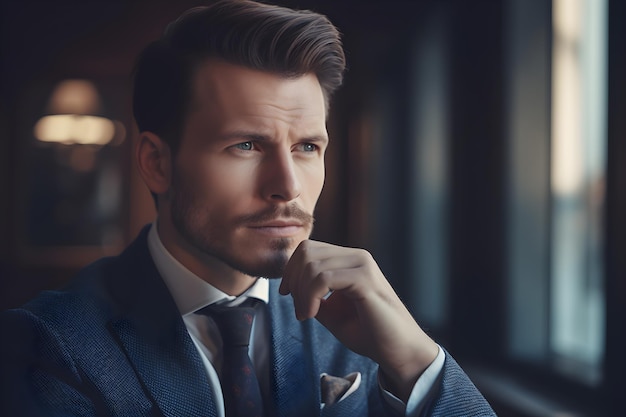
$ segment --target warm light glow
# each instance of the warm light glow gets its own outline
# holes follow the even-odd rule
[[[582,75],[580,71],[578,48],[581,36],[581,1],[554,0],[553,5],[554,17],[555,44],[553,50],[553,88],[552,95],[553,103],[552,112],[553,116],[552,133],[553,148],[552,169],[552,186],[555,192],[560,195],[572,195],[581,191],[584,183],[584,173],[582,125]]]
[[[581,2],[577,0],[553,0],[553,18],[554,30],[559,38],[568,42],[578,42],[582,32],[582,27]]]
[[[65,80],[56,85],[49,102],[48,111],[53,114],[97,114],[100,110],[100,98],[97,90],[95,86],[92,82],[85,80]]]
[[[115,120],[114,119],[115,131],[115,135],[113,139],[110,143],[110,145],[115,146],[119,145],[123,142],[126,137],[126,129],[123,123],[119,121]]]
[[[105,145],[111,141],[115,136],[116,131],[114,122],[108,119],[102,117],[67,114],[57,115],[45,116],[39,120],[34,129],[35,137],[39,140],[45,142],[54,142],[66,144],[80,144]]]

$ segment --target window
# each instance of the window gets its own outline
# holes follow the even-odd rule
[[[511,13],[510,17],[518,26],[512,30],[512,47],[508,70],[511,75],[510,152],[509,236],[508,293],[509,302],[508,350],[512,357],[537,363],[549,363],[559,372],[592,386],[600,383],[604,348],[603,238],[602,221],[606,165],[607,41],[606,0],[553,0],[551,33],[527,18],[533,15],[530,5],[516,5],[527,13]]]
[[[551,175],[551,231],[550,346],[558,368],[596,386],[601,380],[601,369],[604,347],[604,331],[603,240],[602,220],[606,166],[607,80],[607,6],[605,0],[553,0],[553,13]]]

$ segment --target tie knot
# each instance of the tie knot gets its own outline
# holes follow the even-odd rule
[[[255,312],[254,307],[230,307],[211,305],[199,311],[200,314],[206,315],[212,318],[216,324],[221,334],[223,341],[224,347],[245,346],[249,345],[250,334]]]

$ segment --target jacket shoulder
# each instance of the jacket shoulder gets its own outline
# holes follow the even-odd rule
[[[81,327],[98,318],[105,320],[120,314],[132,304],[134,297],[144,283],[139,283],[137,277],[153,276],[157,275],[147,247],[147,227],[133,243],[120,254],[116,256],[102,258],[86,266],[79,271],[66,287],[58,290],[45,291],[24,305],[21,309],[28,311],[46,323],[59,328],[68,327]]]

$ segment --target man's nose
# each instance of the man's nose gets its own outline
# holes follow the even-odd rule
[[[291,201],[300,196],[301,190],[301,184],[298,177],[297,171],[297,167],[290,150],[281,150],[271,153],[273,154],[264,161],[263,171],[264,171],[263,177],[262,192],[264,198],[276,202],[286,202]]]

